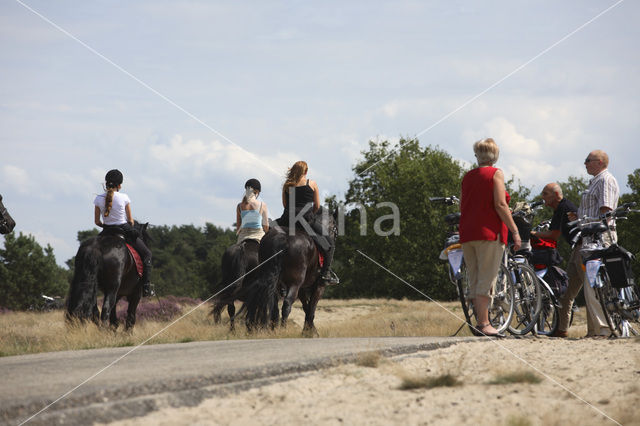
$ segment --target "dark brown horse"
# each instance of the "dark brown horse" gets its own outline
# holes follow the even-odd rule
[[[11,232],[14,228],[16,224],[12,217],[9,214],[2,202],[2,195],[0,195],[0,234],[7,234]]]
[[[293,304],[297,298],[301,301],[305,315],[303,336],[318,336],[314,321],[317,304],[325,289],[326,283],[318,279],[320,275],[319,252],[310,235],[298,228],[291,236],[288,227],[275,227],[269,228],[268,233],[262,238],[259,249],[259,260],[261,265],[245,286],[246,298],[243,308],[246,312],[246,322],[249,330],[269,325],[275,328],[279,319],[278,304],[280,296],[284,295],[281,324],[285,326]],[[335,225],[332,221],[330,228],[335,235]]]
[[[112,327],[117,328],[119,324],[116,313],[116,304],[124,296],[128,302],[128,307],[125,325],[126,330],[132,328],[136,321],[136,310],[142,295],[142,287],[133,257],[126,246],[124,238],[117,235],[94,236],[81,244],[75,258],[75,267],[74,274],[67,300],[67,319],[92,320],[98,324],[106,325],[108,319]],[[146,244],[149,238],[146,229],[149,224],[140,224],[136,222],[135,227]],[[104,298],[101,311],[98,310],[97,299],[99,290],[103,292]]]
[[[258,264],[258,252],[259,242],[253,239],[249,239],[233,245],[228,248],[223,255],[221,264],[222,274],[222,280],[219,286],[219,294],[215,296],[212,302],[213,304],[212,313],[215,323],[221,322],[221,311],[226,305],[230,320],[230,328],[234,330],[235,309],[234,300],[239,300],[244,301],[242,294],[243,283],[247,280],[246,274],[255,268]]]

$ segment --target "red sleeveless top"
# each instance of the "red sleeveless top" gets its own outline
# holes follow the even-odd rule
[[[500,234],[500,241],[506,245],[508,230],[498,215],[494,207],[493,180],[494,174],[498,169],[494,167],[478,167],[465,174],[462,182],[461,205],[461,214],[459,226],[460,239],[461,243],[480,240],[491,241],[496,241]],[[507,192],[507,203],[510,198]]]

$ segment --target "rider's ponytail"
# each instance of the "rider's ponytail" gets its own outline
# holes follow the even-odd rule
[[[245,202],[249,202],[256,199],[257,197],[256,192],[252,187],[248,186],[246,187],[245,188],[245,194],[243,198],[243,199]]]
[[[108,218],[110,211],[112,207],[113,198],[115,190],[114,186],[113,188],[108,186],[105,201],[105,205],[104,216]]]
[[[288,171],[287,175],[286,180],[283,186],[283,194],[286,196],[289,187],[295,186],[302,176],[306,174],[308,170],[308,164],[304,161],[297,161]]]
[[[109,216],[110,211],[112,207],[114,193],[119,187],[123,181],[123,176],[121,172],[117,169],[113,169],[106,173],[105,180],[105,187],[107,192],[105,200],[105,208],[104,215],[105,217]]]

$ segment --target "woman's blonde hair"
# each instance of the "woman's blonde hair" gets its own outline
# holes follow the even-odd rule
[[[289,187],[295,186],[302,176],[306,174],[308,170],[308,166],[306,162],[301,160],[294,163],[292,167],[288,171],[285,182],[283,185],[283,195],[287,193]]]
[[[477,159],[479,164],[488,163],[495,164],[499,157],[499,148],[495,142],[492,138],[485,138],[474,143],[473,147],[474,153]]]

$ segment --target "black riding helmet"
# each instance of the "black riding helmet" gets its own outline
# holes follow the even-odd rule
[[[257,179],[253,178],[251,179],[249,179],[245,184],[245,188],[249,187],[260,192],[261,192],[261,185],[259,181]]]
[[[116,169],[111,169],[113,170],[108,171],[105,177],[106,186],[109,188],[110,187],[116,187],[122,184],[123,180],[123,175],[120,171]]]

